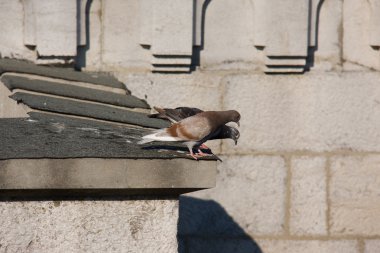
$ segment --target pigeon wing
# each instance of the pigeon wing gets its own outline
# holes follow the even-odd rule
[[[149,115],[149,117],[154,118],[158,118],[170,120],[172,123],[176,123],[184,119],[195,115],[203,111],[197,108],[187,107],[178,107],[174,109],[154,107],[154,109],[159,113]]]

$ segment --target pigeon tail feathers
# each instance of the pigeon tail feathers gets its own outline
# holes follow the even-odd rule
[[[181,139],[177,137],[170,136],[167,132],[167,131],[166,127],[165,129],[160,129],[155,131],[154,133],[143,136],[141,141],[137,142],[137,144],[143,144],[155,141],[181,141]]]

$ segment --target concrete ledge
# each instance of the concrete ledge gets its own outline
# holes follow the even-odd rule
[[[73,81],[84,82],[111,87],[114,88],[125,89],[125,86],[114,77],[105,73],[96,73],[75,71],[75,70],[68,68],[61,68],[35,65],[34,63],[30,62],[12,59],[0,59],[0,75],[7,72],[22,73],[31,74],[49,77],[56,78]]]
[[[28,197],[37,196],[50,196],[71,197],[91,195],[96,196],[148,195],[176,195],[201,189],[214,187],[216,176],[216,161],[202,161],[196,162],[184,159],[162,159],[158,160],[140,159],[117,159],[84,158],[80,159],[16,159],[0,161],[0,197],[24,196]]]

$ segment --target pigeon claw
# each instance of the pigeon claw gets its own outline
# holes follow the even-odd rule
[[[189,154],[189,155],[196,160],[198,160],[198,158],[196,154],[192,153]]]
[[[204,144],[202,144],[198,147],[201,149],[210,149]]]
[[[197,156],[193,154],[191,155],[190,153],[190,156],[194,158],[196,160],[198,160]]]

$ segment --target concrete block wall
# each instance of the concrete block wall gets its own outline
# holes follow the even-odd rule
[[[124,201],[116,200],[106,201],[102,200],[62,201],[12,201],[0,203],[2,226],[0,233],[0,252],[123,252],[176,252],[177,248],[175,223],[178,212],[178,202],[174,200],[137,200],[132,198]]]
[[[182,196],[179,208],[179,240],[181,252],[264,252],[325,252],[380,253],[380,80],[379,21],[378,16],[379,0],[335,0],[313,1],[307,6],[296,0],[276,7],[276,1],[242,0],[203,1],[200,45],[193,43],[191,55],[193,71],[186,74],[172,74],[183,67],[169,49],[175,50],[176,43],[188,43],[189,36],[197,37],[193,34],[181,33],[166,45],[164,37],[158,38],[160,31],[151,36],[151,43],[165,43],[151,46],[142,43],[151,26],[145,6],[133,0],[93,0],[90,7],[88,45],[79,58],[83,69],[111,71],[137,96],[144,98],[152,105],[171,107],[180,106],[194,106],[209,110],[235,109],[241,112],[241,137],[236,147],[231,141],[206,143],[224,159],[218,166],[217,188]],[[22,2],[1,0],[0,17],[8,23],[7,27],[0,26],[9,36],[0,35],[0,55],[35,60],[35,51],[24,47],[22,40]],[[151,73],[153,59],[152,49],[159,46],[164,53],[165,45],[169,51],[162,59],[169,62],[170,73]],[[269,75],[264,72],[275,72],[279,69],[289,74]],[[193,10],[193,20],[199,20],[198,12]],[[167,12],[175,5],[161,8]],[[3,13],[5,9],[12,10],[13,14]]]

